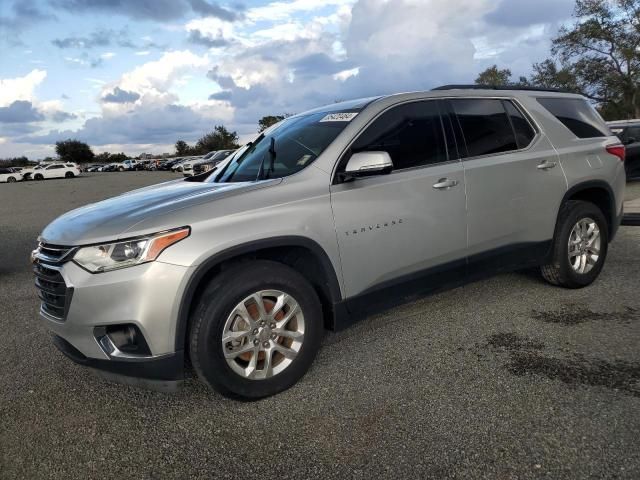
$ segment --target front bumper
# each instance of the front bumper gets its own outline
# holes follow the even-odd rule
[[[67,356],[76,362],[111,374],[125,377],[126,383],[139,383],[131,379],[144,379],[154,382],[177,382],[184,378],[184,354],[182,346],[176,346],[177,317],[180,301],[192,269],[157,261],[120,270],[92,275],[71,261],[55,267],[66,284],[67,292],[72,292],[66,306],[63,318],[54,316],[45,308],[41,307],[40,316],[48,329],[55,334],[54,343]],[[99,326],[133,324],[138,328],[149,348],[150,355],[124,355],[120,352],[109,352],[98,340]]]
[[[108,380],[124,384],[146,388],[158,391],[168,392],[177,391],[185,378],[184,361],[184,351],[178,351],[174,353],[147,360],[137,361],[103,360],[86,357],[72,345],[60,336],[54,335],[53,342],[57,349],[67,357],[76,363],[93,369],[99,375]]]

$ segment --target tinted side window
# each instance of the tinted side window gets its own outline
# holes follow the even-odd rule
[[[486,99],[453,99],[451,102],[461,127],[468,152],[469,157],[487,155],[516,150],[518,147],[514,133],[502,103],[500,100]]]
[[[64,168],[64,166],[62,165],[53,165],[49,167],[48,166],[47,170],[57,169]]]
[[[10,170],[9,170],[5,168],[0,168],[0,174],[7,174],[11,173]]]
[[[354,143],[351,148],[353,153],[365,151],[386,151],[390,155],[396,170],[438,163],[447,161],[447,156],[441,120],[437,101],[422,101],[397,106],[386,112],[376,119]]]
[[[610,136],[609,129],[600,116],[586,100],[577,98],[537,98],[538,102],[557,118],[561,122],[575,135],[579,138],[592,138]]]
[[[625,133],[626,140],[629,141],[629,139],[633,139],[635,140],[634,144],[636,142],[640,142],[640,126],[635,126],[633,127],[629,127]]]
[[[515,106],[511,101],[504,101],[503,103],[511,121],[516,137],[516,141],[520,149],[525,148],[531,143],[536,134],[535,131],[521,112]]]

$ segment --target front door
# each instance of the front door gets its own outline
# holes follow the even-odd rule
[[[412,289],[397,286],[415,284],[425,287],[429,273],[464,265],[466,245],[466,214],[464,172],[456,154],[449,154],[444,133],[444,126],[439,110],[440,101],[430,100],[402,104],[391,108],[375,119],[353,143],[347,154],[365,151],[387,151],[395,165],[392,173],[333,184],[331,188],[331,199],[347,297],[356,297],[381,300],[376,292],[390,291],[384,287],[395,287],[393,295],[409,294]]]

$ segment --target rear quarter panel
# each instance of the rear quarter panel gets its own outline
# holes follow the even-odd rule
[[[523,98],[524,105],[544,130],[556,150],[561,165],[567,179],[568,189],[593,181],[602,181],[609,185],[614,193],[615,199],[616,214],[621,213],[624,196],[625,181],[624,163],[617,157],[608,153],[605,148],[610,145],[620,144],[620,140],[614,135],[604,137],[579,139],[566,127],[532,97]],[[562,199],[558,199],[558,210],[560,205]]]

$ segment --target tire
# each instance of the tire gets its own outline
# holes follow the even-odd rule
[[[270,261],[254,261],[232,268],[213,278],[202,294],[190,320],[189,343],[190,360],[199,378],[224,396],[249,400],[255,400],[276,394],[294,385],[309,369],[319,349],[324,329],[321,304],[315,291],[302,275],[285,265]],[[278,352],[280,348],[290,342],[285,350],[290,353],[295,348],[295,340],[277,336],[267,325],[254,329],[238,315],[232,317],[232,312],[245,301],[254,302],[249,297],[257,292],[264,294],[273,293],[264,291],[276,291],[285,293],[298,304],[302,316],[291,315],[291,321],[283,326],[280,332],[288,325],[295,324],[299,330],[302,324],[303,339],[294,358],[290,359]],[[229,324],[238,322],[245,323],[246,337],[223,344],[222,336]],[[253,368],[253,374],[264,378],[256,379],[247,378],[237,371],[246,363],[248,372],[255,355],[256,363]],[[233,342],[241,344],[236,348],[246,352],[228,360],[224,357],[226,352],[232,352]],[[272,358],[273,376],[268,376],[266,365],[266,354]],[[275,306],[264,297],[262,303],[270,314]],[[245,313],[254,309],[250,315],[257,314],[255,304],[245,303]],[[274,320],[267,320],[273,329],[280,313],[276,313]],[[271,344],[267,353],[261,346]],[[261,333],[253,335],[259,329]]]
[[[65,174],[65,178],[74,178],[74,176],[75,176],[73,172],[66,172]]]
[[[40,181],[40,180],[44,180],[44,178],[42,174],[36,174],[34,177],[34,179]]]
[[[605,262],[608,249],[608,224],[601,210],[594,204],[583,201],[569,201],[561,208],[553,242],[553,247],[551,263],[541,267],[541,272],[544,279],[554,285],[575,289],[585,287],[593,283],[600,273]],[[577,269],[573,266],[569,256],[569,241],[576,242],[579,236],[574,230],[581,221],[586,226],[594,223],[599,231],[599,250],[596,261],[592,257],[589,262],[579,262],[580,255],[573,258],[578,265]],[[595,238],[593,232],[590,236],[583,235],[585,242],[583,246],[582,241],[572,247],[576,249],[585,248],[585,254],[588,258],[594,252],[595,242],[590,248],[587,244]]]
[[[16,178],[12,177],[8,177],[7,180],[8,183],[14,183],[16,182]]]
[[[125,168],[121,167],[118,169],[120,172],[124,172],[124,169]]]

